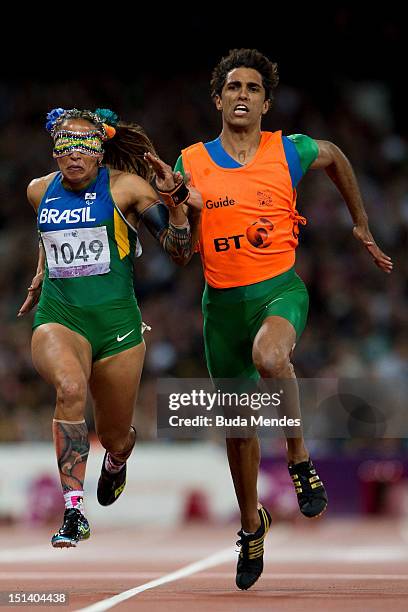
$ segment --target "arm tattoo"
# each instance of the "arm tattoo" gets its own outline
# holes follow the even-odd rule
[[[177,264],[182,265],[187,263],[191,257],[192,253],[192,243],[191,230],[189,225],[183,228],[179,228],[170,223],[169,224],[168,229],[162,242],[163,248]]]
[[[164,249],[177,265],[184,265],[188,263],[193,253],[193,241],[197,240],[198,224],[197,220],[201,215],[194,217],[190,208],[188,211],[189,226],[185,227],[178,227],[169,222],[169,210],[162,202],[158,201],[152,204],[139,215],[141,219],[150,233],[161,243]]]
[[[162,202],[156,201],[139,214],[141,219],[148,230],[157,240],[161,240],[164,235],[164,233],[167,229],[169,222],[169,209]]]
[[[61,422],[55,419],[53,422],[53,435],[61,483],[64,493],[73,490],[82,490],[85,476],[86,461],[88,457],[89,449],[88,429],[85,421],[81,423],[77,423]]]

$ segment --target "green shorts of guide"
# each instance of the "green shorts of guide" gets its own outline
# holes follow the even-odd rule
[[[47,298],[41,299],[34,320],[33,329],[48,323],[58,323],[79,334],[86,338],[92,347],[92,360],[96,361],[134,347],[142,342],[142,323],[141,314],[136,300],[117,300],[101,304],[89,306],[73,306]]]
[[[252,361],[252,350],[255,337],[265,319],[271,316],[279,316],[289,321],[296,331],[296,342],[300,337],[306,324],[309,302],[308,292],[304,284],[293,268],[279,276],[251,285],[226,289],[216,289],[206,285],[203,296],[202,304],[204,321],[204,342],[208,370],[212,378],[234,378],[238,377],[257,380],[259,375]]]

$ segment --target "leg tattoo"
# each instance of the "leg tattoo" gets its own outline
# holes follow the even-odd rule
[[[82,491],[85,475],[86,464],[89,452],[89,443],[87,426],[85,421],[79,422],[74,422],[62,421],[53,419],[53,436],[61,482],[64,494],[70,491]]]

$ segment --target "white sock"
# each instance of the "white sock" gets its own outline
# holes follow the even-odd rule
[[[65,506],[66,509],[75,508],[79,510],[83,515],[84,511],[83,496],[83,491],[77,490],[75,491],[69,491],[64,494]]]
[[[108,452],[106,456],[105,463],[105,469],[110,473],[118,473],[126,462],[118,462],[111,456],[109,452]]]
[[[256,533],[254,532],[247,532],[243,530],[242,531],[245,536],[253,535]]]

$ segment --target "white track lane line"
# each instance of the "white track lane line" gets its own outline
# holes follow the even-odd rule
[[[194,563],[188,565],[174,572],[165,575],[155,580],[146,583],[123,592],[119,594],[91,605],[84,608],[78,609],[78,612],[103,612],[132,597],[147,590],[160,586],[164,584],[178,580],[212,567],[223,564],[236,558],[236,553],[230,546],[212,555]]]

